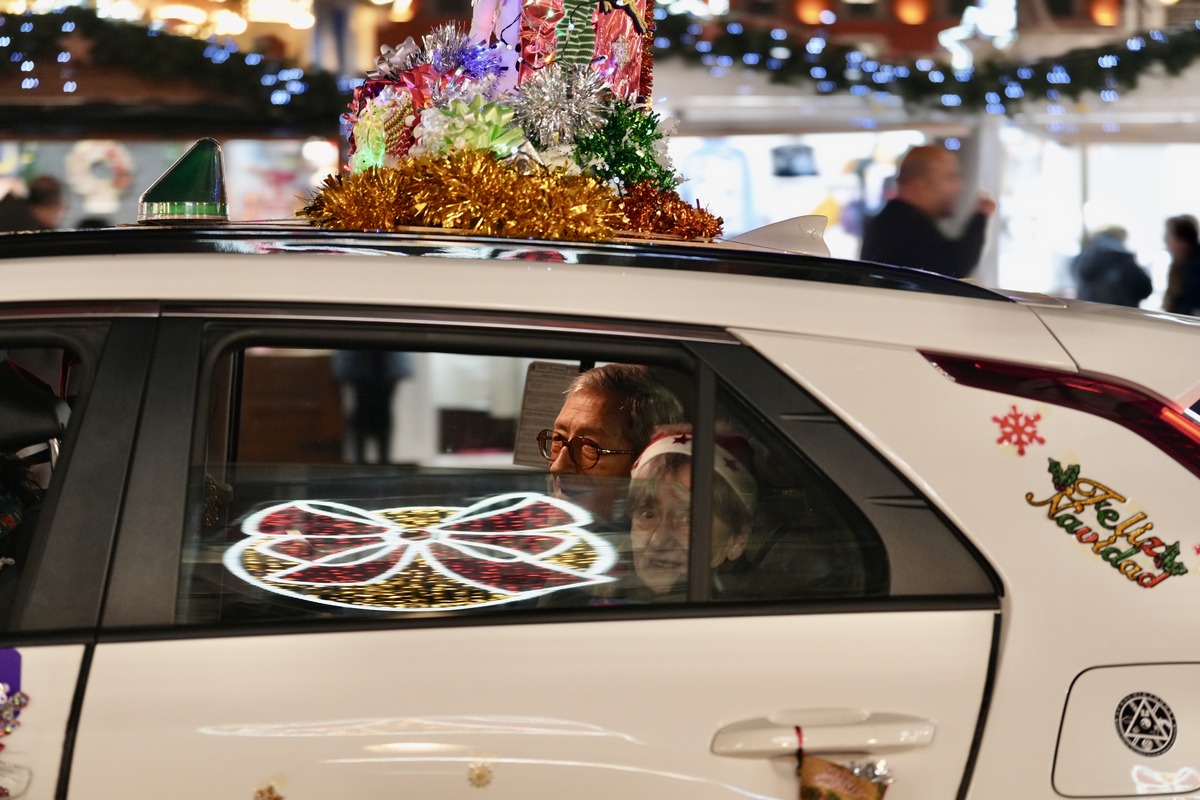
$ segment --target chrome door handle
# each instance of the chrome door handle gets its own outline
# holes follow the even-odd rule
[[[764,758],[794,754],[801,749],[808,753],[843,754],[859,753],[884,754],[925,746],[932,742],[936,728],[933,721],[909,715],[856,709],[807,709],[778,712],[769,716],[733,723],[718,730],[712,741],[711,750],[716,755],[747,758]]]

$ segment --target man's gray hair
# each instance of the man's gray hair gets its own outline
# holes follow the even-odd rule
[[[608,364],[587,370],[577,375],[565,393],[569,396],[582,390],[599,392],[615,399],[625,424],[625,434],[633,449],[639,454],[649,443],[656,426],[686,422],[684,411],[679,399],[664,385],[654,378],[649,368],[643,365],[627,364]]]

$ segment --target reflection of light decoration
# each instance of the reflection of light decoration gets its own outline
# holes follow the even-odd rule
[[[1137,794],[1142,795],[1152,794],[1171,795],[1200,791],[1200,772],[1191,767],[1185,767],[1169,773],[1156,771],[1144,766],[1139,765],[1132,768],[1132,776]]]
[[[408,22],[415,18],[416,13],[414,0],[394,0],[389,13],[389,19],[394,22]]]
[[[214,27],[213,34],[220,36],[235,36],[244,33],[248,27],[247,21],[235,12],[225,9],[217,11],[212,18]]]
[[[435,736],[527,735],[531,736],[576,737],[580,736],[616,738],[636,742],[632,737],[591,724],[553,718],[481,715],[477,716],[446,715],[422,717],[394,717],[269,724],[250,724],[203,727],[198,732],[207,735],[275,738],[382,736],[419,736],[423,739]]]
[[[489,498],[469,507],[412,507],[372,510],[326,501],[298,501],[271,506],[248,517],[241,527],[247,537],[226,551],[223,562],[233,574],[260,588],[312,602],[355,609],[400,612],[472,608],[529,599],[551,592],[609,581],[606,573],[617,560],[613,546],[581,527],[593,521],[587,512],[564,501],[538,494],[516,493]]]

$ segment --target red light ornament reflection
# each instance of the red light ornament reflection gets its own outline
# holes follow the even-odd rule
[[[593,520],[585,510],[561,500],[536,493],[512,493],[489,498],[468,507],[418,506],[370,510],[329,501],[293,501],[268,507],[246,518],[241,529],[247,536],[225,552],[224,564],[235,576],[259,588],[310,602],[371,611],[400,612],[464,609],[532,599],[551,592],[609,582],[607,574],[617,559],[613,545],[583,528]]]

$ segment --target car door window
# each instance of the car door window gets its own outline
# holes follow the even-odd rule
[[[658,344],[626,355],[619,346],[599,357],[595,345],[573,358],[569,346],[536,340],[474,352],[458,338],[432,350],[429,337],[367,342],[309,335],[294,342],[236,338],[211,359],[180,571],[177,622],[197,624],[445,612],[460,613],[644,606],[720,602],[789,602],[884,599],[892,595],[891,562],[907,543],[885,541],[876,523],[821,465],[738,388],[736,374],[721,378],[684,346]],[[661,394],[645,401],[632,376],[641,376]],[[748,354],[744,348],[722,345],[722,352]]]

